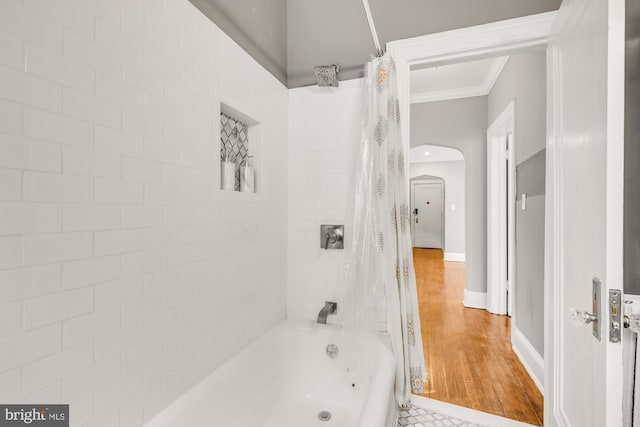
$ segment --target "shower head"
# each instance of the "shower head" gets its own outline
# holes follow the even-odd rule
[[[338,87],[338,79],[339,65],[328,65],[326,66],[315,66],[314,71],[317,81],[318,86],[323,86]]]

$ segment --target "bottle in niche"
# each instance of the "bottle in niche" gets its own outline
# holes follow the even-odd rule
[[[233,191],[235,188],[235,175],[236,167],[235,163],[230,160],[228,153],[226,149],[221,163],[221,190]]]
[[[249,156],[244,164],[240,168],[240,182],[241,180],[240,188],[241,192],[255,192],[255,172],[254,168],[251,163],[251,160],[253,156]]]

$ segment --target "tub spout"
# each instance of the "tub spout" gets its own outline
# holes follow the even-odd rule
[[[335,314],[337,310],[337,303],[335,302],[326,301],[324,306],[320,311],[317,318],[317,322],[322,324],[326,324],[327,322],[327,318],[329,314]]]

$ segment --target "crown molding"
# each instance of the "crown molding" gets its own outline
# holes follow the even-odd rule
[[[485,96],[489,94],[507,63],[511,56],[495,57],[487,74],[484,82],[480,85],[437,91],[431,91],[411,94],[410,104],[433,102],[480,96]]]

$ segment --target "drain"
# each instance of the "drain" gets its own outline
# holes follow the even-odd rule
[[[322,421],[329,421],[331,418],[332,417],[330,412],[326,411],[322,411],[318,413],[318,419]]]
[[[335,358],[338,356],[339,352],[338,346],[334,344],[328,344],[326,348],[326,352],[327,356],[331,358]]]

